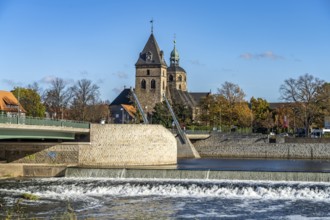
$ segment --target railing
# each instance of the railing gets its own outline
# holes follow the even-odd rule
[[[23,117],[11,117],[4,115],[0,115],[0,123],[3,124],[19,124],[30,125],[49,126],[65,127],[80,128],[85,128],[89,129],[90,127],[90,123],[86,122],[73,121],[69,120],[59,120],[53,119],[37,118],[25,116]]]
[[[139,110],[142,116],[144,123],[145,124],[149,124],[147,117],[139,101],[137,96],[136,95],[132,87],[131,86],[130,90],[133,96]]]
[[[163,96],[163,97],[170,112],[171,113],[174,124],[176,126],[177,130],[178,133],[181,138],[181,140],[183,144],[187,143],[187,139],[184,132],[182,130],[179,123],[171,106],[168,100],[165,95],[164,93]]]
[[[186,134],[193,134],[197,135],[202,134],[210,134],[211,132],[212,131],[202,130],[184,130],[182,131]],[[176,128],[170,128],[168,129],[171,133],[176,134],[178,133]]]

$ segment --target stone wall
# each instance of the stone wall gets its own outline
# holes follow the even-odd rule
[[[162,126],[158,125],[131,125],[127,124],[121,125],[107,125],[93,124],[91,127],[90,142],[43,143],[21,142],[0,142],[0,161],[6,161],[10,163],[45,164],[68,164],[77,165],[100,166],[123,166],[146,165],[152,165],[177,164],[177,145],[175,137],[166,129]]]
[[[83,165],[98,165],[121,166],[146,165],[152,165],[177,164],[177,145],[175,137],[166,129],[160,125],[142,125],[128,124],[118,125],[108,124],[104,125],[96,124],[92,124],[90,137],[91,141],[91,146],[83,146],[80,150],[80,159],[79,163]]]
[[[213,133],[210,138],[195,142],[194,145],[197,151],[200,153],[201,157],[235,158],[267,158],[290,159],[330,159],[330,143],[284,143],[284,141],[276,141],[280,143],[268,143],[268,139],[266,135],[257,135],[259,134],[251,135],[225,134],[220,133]]]
[[[12,143],[9,142],[5,143],[0,143],[0,159],[6,161],[10,163],[34,163],[57,164],[79,164],[79,149],[83,146],[90,146],[90,143],[77,143],[73,142],[57,143],[42,143],[20,142]]]

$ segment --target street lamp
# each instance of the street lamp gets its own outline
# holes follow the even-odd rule
[[[121,110],[122,118],[122,124],[124,124],[124,109],[123,108],[119,109]]]

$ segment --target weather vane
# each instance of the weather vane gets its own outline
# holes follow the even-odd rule
[[[153,21],[154,23],[153,17],[150,21],[151,25],[151,34],[153,34]]]

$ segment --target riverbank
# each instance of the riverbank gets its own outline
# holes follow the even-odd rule
[[[221,133],[214,132],[208,139],[197,141],[194,144],[196,150],[198,151],[202,158],[256,158],[279,159],[311,159],[309,160],[317,159],[330,160],[330,144],[329,139],[320,140],[307,138],[291,138],[277,137],[270,141],[267,135],[257,134],[251,134]]]

